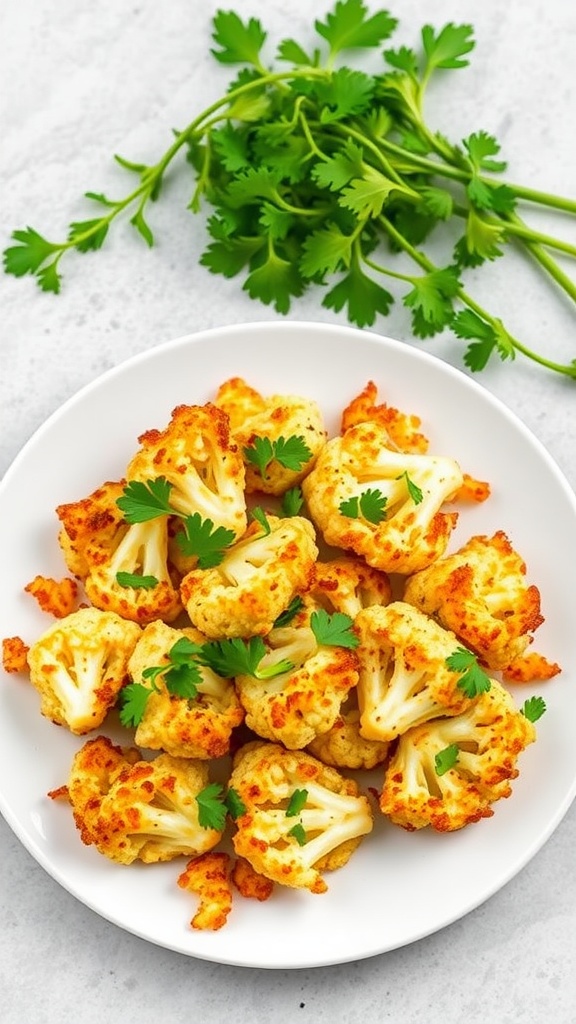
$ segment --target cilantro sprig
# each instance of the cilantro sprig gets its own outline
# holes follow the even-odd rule
[[[240,796],[232,786],[227,791],[219,782],[208,783],[195,797],[198,811],[198,823],[203,828],[223,832],[228,815],[234,820],[246,813],[246,808]]]
[[[172,484],[163,477],[159,477],[145,481],[130,481],[125,485],[122,495],[117,499],[116,504],[123,514],[125,521],[131,524],[146,522],[167,515],[178,517],[183,521],[183,530],[177,533],[176,540],[183,554],[197,558],[198,567],[202,569],[214,567],[220,564],[224,557],[225,551],[235,540],[234,532],[222,526],[215,526],[212,520],[202,518],[198,512],[186,515],[174,508],[170,502]],[[126,586],[152,586],[148,577],[148,584],[127,579],[117,581]]]
[[[225,93],[191,118],[157,160],[142,164],[118,155],[114,157],[132,181],[120,199],[92,189],[84,194],[92,209],[85,218],[71,221],[65,240],[53,241],[31,226],[15,230],[3,258],[6,272],[19,277],[32,274],[42,291],[57,293],[61,290],[61,261],[68,252],[87,254],[102,249],[115,222],[125,217],[147,246],[156,244],[150,209],[160,196],[167,170],[185,154],[193,181],[189,208],[194,214],[209,206],[208,241],[199,261],[210,273],[241,278],[247,295],[285,315],[308,289],[323,289],[322,304],[361,327],[371,326],[399,303],[405,307],[413,336],[424,339],[448,330],[464,343],[463,362],[472,372],[480,372],[494,357],[510,364],[519,354],[556,373],[576,379],[576,360],[560,364],[526,344],[469,292],[465,280],[470,269],[505,257],[512,245],[519,247],[575,303],[576,286],[555,256],[576,256],[575,243],[531,227],[526,219],[534,205],[574,215],[576,200],[506,181],[506,163],[497,138],[481,127],[454,141],[434,129],[423,112],[432,79],[442,82],[469,64],[476,40],[470,24],[423,25],[412,46],[391,44],[399,20],[385,9],[371,11],[363,0],[335,0],[330,10],[314,19],[307,39],[281,38],[275,50],[259,18],[243,18],[234,11],[217,11],[212,22],[212,57],[236,73]],[[439,225],[451,251],[447,258],[433,258],[429,243]],[[368,51],[384,53],[384,67],[375,71],[354,66]],[[254,464],[264,473],[277,455],[254,447]]]
[[[244,448],[244,454],[248,462],[256,468],[262,477],[266,477],[269,468],[272,462],[276,462],[283,467],[298,473],[312,457],[312,452],[302,436],[291,435],[287,439],[281,436],[274,440],[264,436],[256,436],[249,445]]]
[[[475,655],[466,648],[459,646],[451,655],[446,658],[446,665],[452,671],[460,675],[457,685],[467,697],[472,698],[479,696],[482,692],[488,692],[491,688],[491,679],[479,664]]]

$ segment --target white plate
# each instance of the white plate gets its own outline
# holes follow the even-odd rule
[[[224,328],[186,337],[154,349],[109,372],[64,405],[25,446],[1,485],[0,597],[3,633],[32,642],[50,623],[22,588],[38,573],[60,577],[66,573],[57,547],[55,505],[83,497],[106,479],[120,478],[143,430],[164,426],[174,405],[207,401],[224,378],[239,374],[264,392],[297,393],[318,399],[331,431],[337,431],[339,410],[372,378],[379,386],[381,400],[421,416],[433,451],[456,457],[466,471],[493,484],[489,502],[463,512],[451,548],[474,533],[504,529],[527,562],[529,579],[540,587],[545,620],[534,647],[565,667],[561,676],[528,691],[544,695],[549,709],[538,725],[538,741],[523,753],[512,797],[495,805],[495,816],[454,834],[408,833],[381,820],[344,869],[327,877],[330,891],[322,895],[283,889],[263,904],[237,897],[226,927],[213,934],[190,929],[195,900],[175,885],[182,864],[125,867],[114,864],[80,842],[67,804],[47,799],[47,791],[66,782],[72,753],[82,742],[40,716],[36,692],[17,676],[6,676],[0,686],[0,809],[20,840],[47,872],[88,907],[123,928],[161,946],[215,962],[269,968],[298,968],[346,962],[393,949],[436,931],[478,906],[508,881],[536,854],[565,814],[576,792],[576,753],[573,730],[576,707],[573,613],[567,596],[573,592],[573,558],[576,536],[576,501],[569,486],[542,446],[508,410],[465,374],[412,347],[349,328],[282,321]]]

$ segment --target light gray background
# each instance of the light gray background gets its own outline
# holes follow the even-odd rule
[[[143,1024],[242,1020],[260,1022],[393,1022],[397,1024],[539,1024],[576,1022],[576,814],[573,807],[551,839],[521,874],[484,905],[441,932],[409,947],[358,963],[299,971],[262,971],[215,965],[156,948],[106,922],[78,903],[42,871],[0,818],[0,1017],[5,1024]],[[90,215],[81,193],[89,189],[121,192],[126,181],[110,159],[113,152],[150,162],[168,146],[171,133],[222,92],[233,73],[210,58],[210,20],[219,5],[209,0],[4,0],[0,7],[0,228],[2,249],[11,230],[29,223],[49,236],[61,237],[69,221]],[[65,287],[60,297],[42,295],[31,280],[0,279],[0,473],[5,470],[27,439],[52,411],[83,385],[131,355],[192,331],[239,321],[270,319],[271,310],[251,302],[236,282],[213,277],[197,265],[206,240],[202,220],[185,211],[191,180],[181,164],[168,181],[164,198],[150,214],[159,244],[149,252],[128,226],[116,228],[102,253],[64,261]],[[402,21],[395,40],[415,44],[421,23],[472,22],[478,39],[471,66],[433,89],[428,108],[431,122],[455,139],[481,127],[498,135],[509,161],[509,179],[568,195],[576,195],[574,136],[576,8],[563,0],[486,0],[482,5],[466,0],[399,0],[388,8]],[[573,310],[523,262],[511,260],[505,272],[498,263],[481,271],[474,292],[519,335],[564,362],[576,356]],[[575,384],[519,360],[513,365],[496,364],[482,375],[482,382],[516,412],[546,446],[573,485],[576,481]],[[244,16],[260,16],[274,41],[290,34],[306,40],[312,16],[323,16],[329,3],[236,0],[235,9]],[[322,308],[316,294],[294,307],[293,318],[345,322]],[[400,305],[379,330],[410,342],[407,321]],[[458,344],[447,336],[425,344],[440,357],[460,365]],[[559,228],[553,216],[537,222]],[[575,242],[574,221],[564,232]]]

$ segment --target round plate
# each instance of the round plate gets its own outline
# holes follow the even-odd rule
[[[183,864],[118,866],[80,842],[67,802],[48,799],[47,791],[66,783],[73,752],[84,742],[40,716],[36,691],[17,676],[5,676],[0,687],[0,809],[26,848],[63,887],[103,917],[153,943],[210,961],[264,968],[299,968],[338,963],[382,953],[434,932],[481,904],[516,874],[541,847],[564,816],[576,792],[576,761],[573,733],[576,705],[573,616],[567,596],[573,591],[573,560],[566,555],[576,547],[576,501],[567,483],[542,446],[503,405],[463,373],[409,345],[350,328],[284,321],[243,325],[200,333],[168,343],[125,363],[88,386],[53,415],[22,450],[0,487],[0,509],[2,520],[0,594],[4,635],[19,636],[30,645],[51,622],[22,589],[37,574],[61,578],[66,572],[57,543],[56,505],[84,497],[104,481],[121,477],[143,431],[165,426],[175,405],[208,401],[223,380],[237,374],[264,393],[297,393],[319,401],[331,433],[338,432],[340,410],[372,379],[379,387],[379,400],[420,416],[432,452],[454,456],[466,472],[490,482],[493,494],[486,503],[462,510],[450,550],[474,534],[504,530],[527,563],[529,581],[539,586],[546,621],[537,632],[535,648],[564,669],[553,681],[518,691],[518,703],[534,693],[543,694],[549,710],[537,725],[538,739],[522,755],[512,798],[496,803],[494,816],[454,833],[406,832],[381,819],[344,868],[327,876],[329,891],[321,895],[279,888],[265,904],[237,897],[225,927],[216,932],[198,932],[189,927],[196,900],[175,885]]]

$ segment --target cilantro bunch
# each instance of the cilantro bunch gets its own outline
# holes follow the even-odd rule
[[[423,112],[429,83],[436,74],[465,68],[474,45],[472,26],[448,23],[439,30],[424,24],[417,49],[388,44],[398,20],[384,9],[371,14],[362,0],[337,0],[331,11],[313,23],[313,36],[303,44],[290,37],[280,41],[271,67],[263,54],[268,35],[257,18],[244,21],[233,11],[218,11],[213,20],[213,55],[219,63],[240,68],[225,94],[192,119],[154,165],[115,158],[136,180],[127,195],[119,200],[94,191],[85,194],[99,209],[97,216],[71,223],[65,242],[50,242],[31,227],[13,232],[14,244],[3,253],[6,272],[18,275],[33,274],[43,291],[60,291],[60,261],[67,251],[87,252],[101,247],[114,220],[125,214],[149,246],[155,239],[147,217],[149,204],[160,195],[166,171],[178,154],[185,153],[193,178],[189,210],[212,209],[206,225],[210,239],[200,263],[212,273],[241,278],[247,295],[285,315],[309,287],[323,289],[322,306],[345,314],[357,327],[371,326],[399,300],[406,307],[414,337],[424,339],[448,329],[465,342],[464,363],[472,371],[481,371],[492,356],[511,361],[518,353],[557,373],[576,379],[576,360],[564,366],[528,348],[468,292],[463,281],[468,270],[502,258],[512,243],[520,247],[576,302],[576,286],[555,260],[555,252],[576,257],[576,246],[529,227],[520,208],[532,203],[575,214],[576,201],[507,182],[499,177],[506,168],[497,140],[481,129],[454,143],[430,127]],[[369,49],[381,50],[382,71],[371,74],[343,62]],[[439,226],[450,236],[450,250],[441,262],[434,262],[425,248]]]

